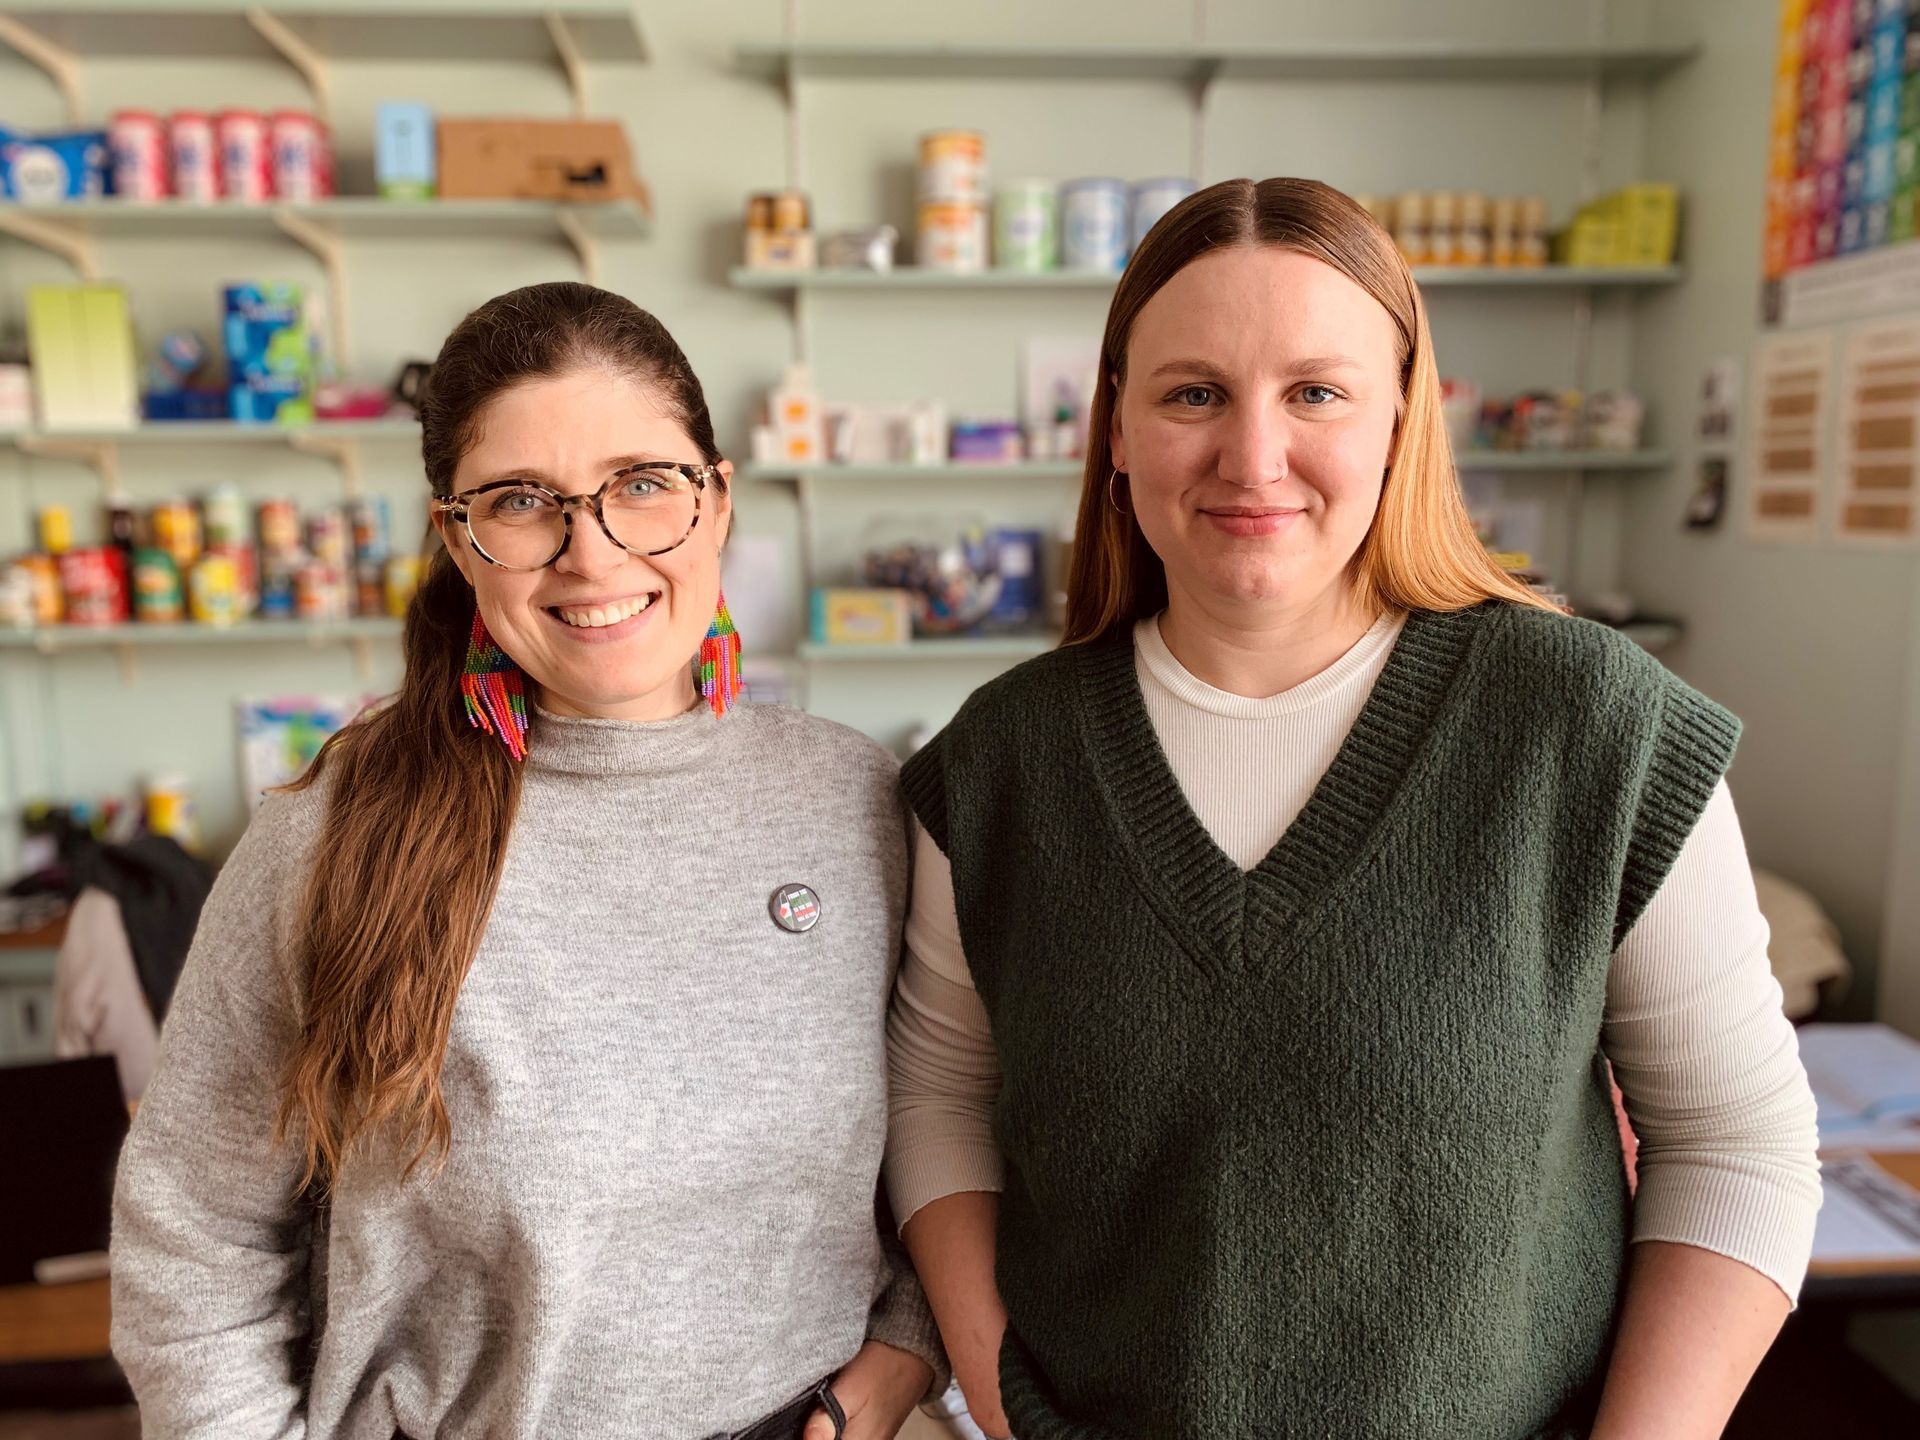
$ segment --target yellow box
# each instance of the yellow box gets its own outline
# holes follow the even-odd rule
[[[840,645],[902,645],[912,640],[912,595],[903,589],[845,587],[815,589],[812,598],[811,632],[816,643]]]

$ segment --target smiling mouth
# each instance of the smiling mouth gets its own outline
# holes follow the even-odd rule
[[[585,629],[603,628],[618,624],[648,609],[659,597],[659,592],[648,593],[608,603],[582,606],[547,606],[547,612],[571,627]]]

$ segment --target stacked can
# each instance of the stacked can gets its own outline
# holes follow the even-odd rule
[[[352,547],[355,614],[375,617],[385,612],[385,568],[389,557],[388,510],[384,497],[362,497],[351,503],[348,516]]]
[[[255,513],[260,551],[259,582],[259,613],[264,618],[292,618],[296,611],[295,595],[297,571],[305,558],[298,510],[290,499],[273,499],[261,503]]]
[[[1128,188],[1122,180],[1101,177],[1069,181],[1061,187],[1062,262],[1065,268],[1117,272],[1124,269],[1128,255]]]
[[[919,142],[917,257],[923,268],[973,273],[987,268],[987,198],[984,136],[973,130],[946,130],[927,133]]]
[[[136,201],[153,201],[165,198],[170,192],[167,132],[157,115],[147,110],[120,110],[109,121],[109,149],[113,171],[113,187],[116,197]]]
[[[177,111],[170,117],[167,134],[173,192],[180,201],[210,204],[221,196],[220,161],[216,130],[212,120],[204,111]]]
[[[1001,188],[994,197],[994,263],[998,268],[1029,272],[1049,271],[1058,264],[1058,201],[1054,184],[1044,180],[1018,180]]]
[[[269,131],[266,119],[257,111],[242,109],[222,111],[216,121],[220,188],[227,199],[245,203],[263,203],[273,195],[272,157]]]

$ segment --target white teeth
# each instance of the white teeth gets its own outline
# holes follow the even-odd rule
[[[560,609],[557,613],[566,624],[579,628],[602,628],[618,623],[639,613],[649,607],[652,597],[640,596],[609,606],[598,606],[576,609]]]

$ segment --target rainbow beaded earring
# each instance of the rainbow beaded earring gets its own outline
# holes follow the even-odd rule
[[[527,710],[523,672],[490,637],[477,606],[468,651],[460,684],[470,724],[498,737],[516,762],[526,756]]]
[[[699,649],[695,672],[698,689],[716,716],[724,715],[737,700],[743,689],[740,667],[742,642],[729,613],[722,592],[711,626]]]

